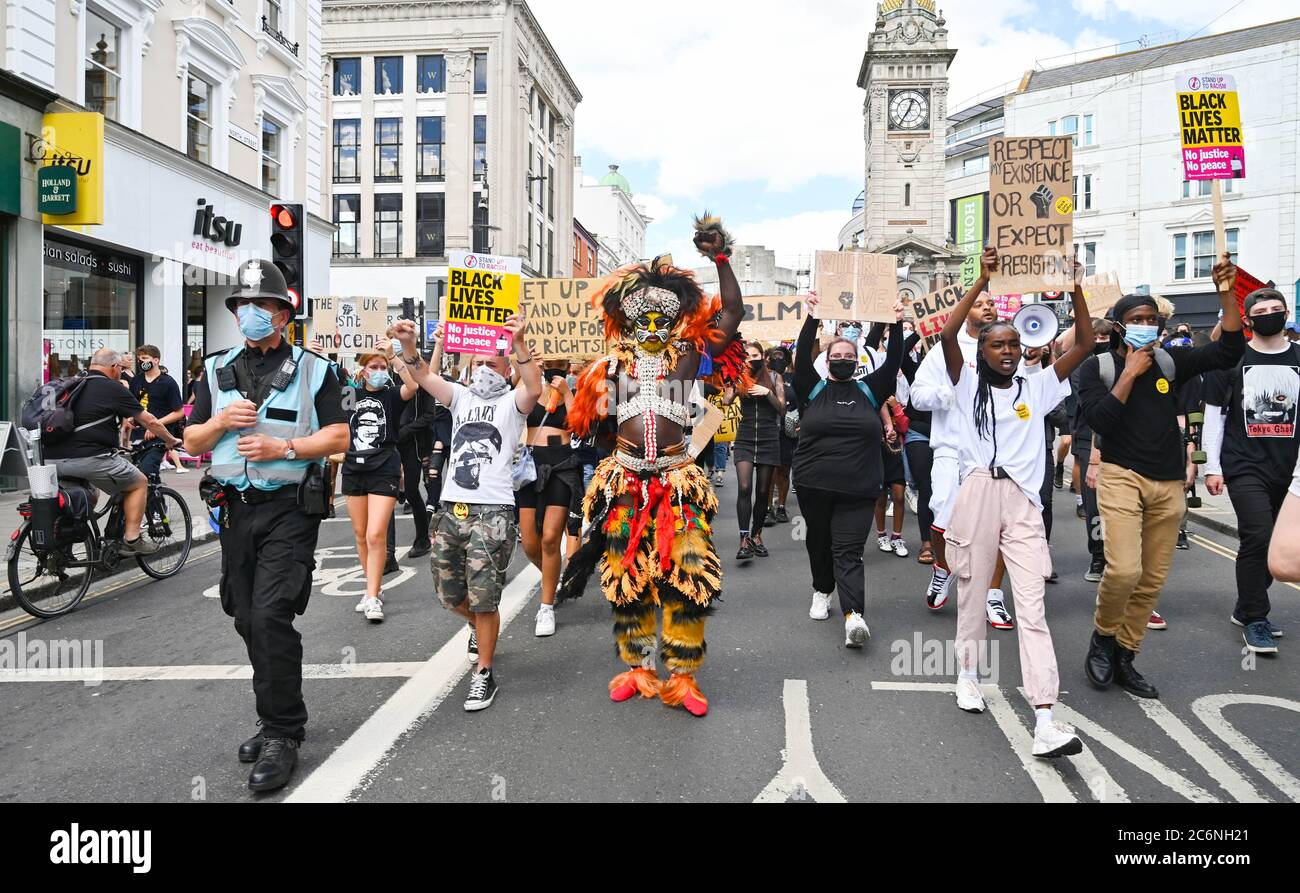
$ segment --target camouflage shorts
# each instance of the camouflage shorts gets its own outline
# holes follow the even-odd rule
[[[446,504],[436,517],[436,527],[430,562],[436,592],[442,604],[450,610],[467,602],[472,613],[492,613],[498,609],[517,538],[513,507],[497,507],[475,508],[466,517],[459,517],[452,506]]]

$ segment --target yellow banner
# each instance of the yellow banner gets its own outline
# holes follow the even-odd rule
[[[77,207],[72,213],[60,215],[41,215],[45,224],[71,225],[104,224],[103,168],[104,150],[104,120],[102,114],[90,112],[52,113],[44,115],[41,140],[35,146],[42,167],[65,165],[74,169],[77,175]]]

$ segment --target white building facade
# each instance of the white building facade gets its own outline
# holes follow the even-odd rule
[[[575,160],[575,214],[598,240],[598,275],[604,276],[620,268],[646,260],[645,238],[647,229],[652,220],[636,203],[631,185],[616,165],[610,165],[607,173],[593,185],[585,184],[581,157]]]
[[[308,293],[322,293],[327,284],[331,227],[321,216],[320,164],[322,125],[320,6],[318,0],[25,0],[5,5],[4,68],[61,96],[46,112],[95,111],[105,118],[101,164],[104,178],[102,224],[45,227],[40,330],[19,339],[18,368],[63,373],[84,367],[94,350],[107,346],[128,352],[147,342],[158,346],[169,369],[181,384],[194,358],[236,342],[240,335],[223,301],[233,288],[229,277],[245,259],[270,257],[271,204],[281,200],[306,206],[305,286]],[[230,223],[220,236],[209,223],[219,217]]]
[[[393,309],[405,298],[425,303],[428,316],[436,315],[447,274],[447,252],[460,249],[522,257],[526,277],[567,276],[571,271],[573,228],[573,119],[582,96],[525,2],[429,2],[326,0],[324,10],[330,100],[326,168],[330,218],[336,226],[330,285],[334,294],[385,297]]]
[[[796,270],[778,266],[775,252],[760,245],[736,245],[733,250],[731,266],[737,278],[744,296],[792,295],[800,293],[800,278]],[[708,294],[716,293],[720,287],[717,266],[710,265],[693,271],[697,279]]]

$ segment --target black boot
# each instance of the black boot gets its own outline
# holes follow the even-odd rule
[[[427,538],[417,540],[406,557],[412,559],[416,559],[429,554],[431,550],[431,543]]]
[[[1114,663],[1114,678],[1121,688],[1133,695],[1141,698],[1154,699],[1159,697],[1158,690],[1140,674],[1132,664],[1137,654],[1116,643],[1114,647],[1115,658]]]
[[[260,756],[249,777],[248,787],[255,792],[264,792],[277,790],[287,784],[296,765],[299,745],[298,740],[286,738],[266,738],[262,747]]]
[[[1115,679],[1115,653],[1117,646],[1114,636],[1104,636],[1094,630],[1085,662],[1085,673],[1091,683],[1098,688],[1107,688]]]
[[[241,763],[255,763],[261,751],[265,740],[263,732],[259,730],[255,736],[247,740],[240,745],[238,752],[238,758]]]

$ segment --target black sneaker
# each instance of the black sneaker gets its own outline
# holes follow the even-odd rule
[[[753,552],[757,557],[764,558],[770,557],[770,554],[762,542],[761,538],[752,538]]]
[[[1087,513],[1084,505],[1080,503],[1076,503],[1076,515],[1078,519],[1087,521]]]
[[[775,517],[778,523],[783,524],[791,522],[786,507],[783,505],[779,505],[775,511]]]
[[[466,712],[476,712],[484,710],[491,706],[497,692],[498,687],[491,669],[475,672],[471,677],[469,691],[464,706]]]
[[[1179,531],[1176,548],[1185,551],[1190,549],[1187,531],[1185,529]]]
[[[775,527],[779,523],[775,515],[775,513],[770,510],[765,519],[764,527]]]
[[[431,543],[427,540],[423,540],[415,543],[406,557],[413,559],[419,558],[429,554],[431,551]]]
[[[470,629],[468,647],[468,656],[471,660],[476,662],[479,656],[479,650],[476,630],[472,626]]]
[[[1084,578],[1087,582],[1098,583],[1102,580],[1106,565],[1104,556],[1094,556],[1091,559],[1088,571],[1085,573]]]
[[[750,538],[747,536],[742,538],[739,550],[736,556],[736,561],[747,561],[752,560],[755,556],[755,552],[753,544]]]
[[[289,738],[265,738],[258,760],[249,776],[248,787],[255,792],[265,792],[277,790],[287,784],[297,763],[299,742]]]
[[[1267,624],[1269,634],[1275,639],[1284,637],[1284,633],[1282,629],[1273,624],[1271,621],[1266,619],[1263,622]],[[1238,618],[1234,611],[1230,621],[1237,627],[1246,628],[1248,625]]]
[[[1054,488],[1060,490],[1064,488],[1064,464],[1059,464],[1055,466],[1054,473]]]

